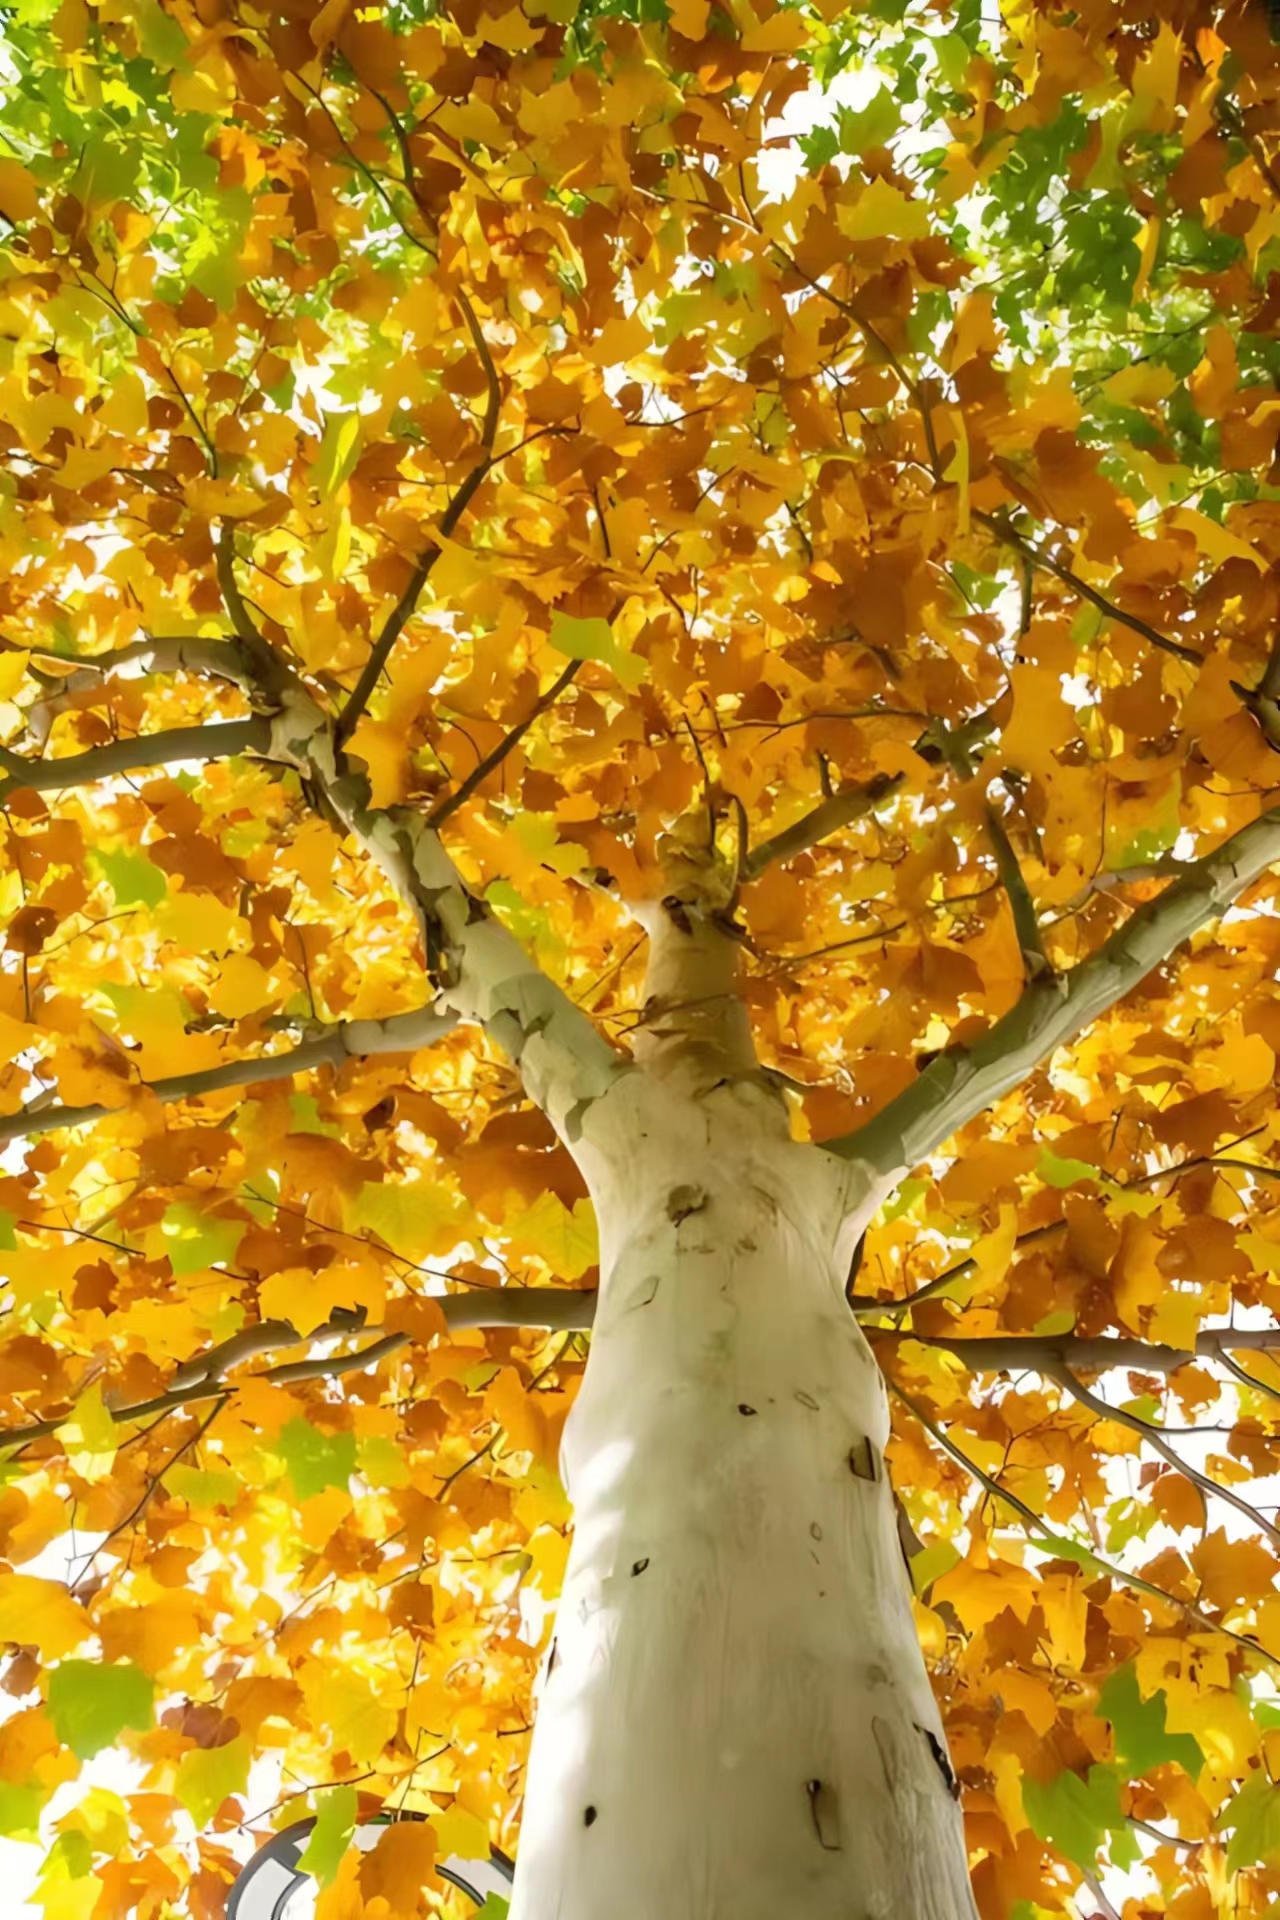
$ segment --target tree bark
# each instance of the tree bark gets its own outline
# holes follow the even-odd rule
[[[511,1920],[974,1920],[963,1833],[941,1721],[919,1649],[883,1455],[890,1425],[882,1377],[842,1295],[859,1219],[849,1213],[849,1169],[817,1149],[790,1141],[784,1107],[754,1070],[740,1012],[717,972],[715,919],[670,901],[651,917],[651,1018],[645,1063],[592,1105],[575,1149],[593,1193],[601,1229],[601,1285],[587,1373],[565,1433],[562,1468],[575,1511],[574,1538],[535,1727]],[[685,944],[693,993],[681,990],[680,945]]]

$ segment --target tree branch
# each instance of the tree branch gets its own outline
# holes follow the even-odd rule
[[[229,521],[221,521],[214,539],[215,569],[219,587],[228,616],[252,666],[254,678],[264,691],[280,696],[293,684],[293,674],[253,621],[235,576],[235,556],[233,528]]]
[[[24,711],[28,730],[43,748],[55,718],[115,679],[184,672],[221,679],[245,686],[252,684],[252,674],[238,642],[189,636],[162,636],[145,638],[109,652],[83,659],[65,676],[40,675],[49,690],[45,697]]]
[[[399,636],[415,610],[421,591],[442,549],[434,540],[425,550],[375,642],[353,690],[338,716],[334,737],[339,752],[358,724]],[[501,389],[491,353],[471,302],[459,288],[453,294],[459,303],[484,370],[488,394],[486,413],[481,432],[481,457],[472,467],[447,505],[439,523],[438,538],[449,538],[491,467],[501,404]]]
[[[1039,977],[1028,984],[1013,1008],[968,1047],[946,1049],[872,1119],[848,1136],[824,1143],[827,1151],[858,1164],[863,1177],[851,1197],[858,1210],[875,1209],[901,1178],[966,1123],[1015,1086],[1040,1063],[1138,985],[1156,967],[1280,859],[1280,807],[1264,813],[1204,857],[1188,864],[1185,875],[1137,910],[1092,956],[1064,974]]]
[[[208,761],[244,753],[265,753],[269,748],[272,730],[270,720],[259,716],[245,720],[179,728],[112,742],[83,753],[62,758],[28,760],[0,747],[0,765],[6,777],[0,781],[0,806],[17,790],[41,792],[63,790],[130,773],[186,760]]]
[[[1203,665],[1203,657],[1200,652],[1170,638],[1139,616],[1128,613],[1066,566],[1034,544],[997,516],[973,507],[971,518],[987,528],[1004,544],[1021,554],[1031,565],[1051,574],[1109,618],[1145,638],[1158,648],[1195,665]]]
[[[986,808],[986,820],[1001,884],[1010,903],[1026,981],[1054,972],[1044,948],[1034,903],[1020,864],[1003,823],[992,806]]]
[[[1202,1357],[1229,1363],[1227,1356],[1231,1350],[1280,1353],[1280,1327],[1238,1329],[1220,1327],[1200,1330],[1193,1352],[1124,1336],[1084,1336],[1071,1333],[1045,1335],[935,1336],[908,1331],[867,1329],[874,1350],[911,1341],[949,1353],[972,1372],[1052,1371],[1057,1366],[1090,1373],[1121,1369],[1145,1373],[1172,1373]]]
[[[591,1326],[596,1294],[572,1289],[499,1287],[443,1296],[436,1300],[450,1332],[471,1328],[525,1326],[557,1331],[579,1331]],[[195,1402],[224,1397],[240,1383],[226,1380],[225,1370],[248,1353],[282,1345],[299,1344],[303,1338],[287,1322],[270,1322],[245,1332],[264,1336],[256,1350],[242,1335],[203,1356],[207,1367],[217,1361],[219,1369],[190,1376],[200,1359],[185,1364],[168,1390],[145,1401],[109,1409],[111,1421],[119,1426]],[[335,1357],[285,1363],[244,1377],[278,1383],[310,1378],[335,1377],[374,1365],[411,1342],[409,1333],[385,1333],[365,1347]],[[53,1434],[70,1416],[70,1408],[62,1413],[0,1432],[0,1447],[22,1446]],[[351,1332],[350,1316],[342,1316],[304,1337],[308,1341]]]
[[[538,717],[552,705],[572,682],[585,662],[579,659],[571,659],[545,692],[538,697],[525,718],[516,724],[489,754],[485,756],[452,794],[440,800],[427,815],[427,826],[438,828],[459,809],[508,756]]]
[[[1122,1408],[1113,1407],[1083,1385],[1066,1365],[1046,1365],[1040,1369],[1044,1377],[1052,1379],[1097,1418],[1114,1421],[1136,1434],[1179,1473],[1197,1487],[1204,1496],[1213,1495],[1230,1505],[1280,1545],[1280,1529],[1230,1488],[1218,1484],[1182,1458],[1162,1437],[1158,1426]]]
[[[891,1381],[889,1391],[903,1404],[940,1447],[996,1500],[1002,1502],[1017,1514],[1031,1541],[1043,1552],[1059,1556],[1064,1548],[1070,1548],[1071,1557],[1092,1565],[1114,1579],[1174,1609],[1206,1632],[1220,1633],[1265,1660],[1280,1666],[1280,1659],[1252,1639],[1208,1618],[1198,1608],[1137,1575],[1107,1560],[1085,1544],[1055,1533],[1034,1509],[991,1476],[959,1448],[908,1394]]]
[[[457,1024],[455,1016],[428,1008],[392,1016],[382,1022],[360,1021],[341,1023],[319,1037],[281,1053],[234,1061],[209,1069],[150,1082],[129,1083],[138,1093],[148,1092],[164,1103],[195,1098],[232,1087],[263,1083],[314,1070],[325,1065],[339,1067],[351,1059],[384,1053],[416,1051],[443,1037]],[[0,1143],[87,1124],[122,1110],[125,1102],[118,1109],[99,1104],[76,1106],[54,1104],[27,1108],[0,1118]]]
[[[632,1064],[616,1052],[585,1013],[548,977],[486,903],[471,893],[435,832],[421,814],[408,807],[380,808],[374,804],[368,770],[358,757],[341,752],[329,720],[305,693],[288,695],[273,725],[271,755],[295,765],[304,774],[323,811],[374,859],[416,918],[424,943],[427,969],[442,1008],[482,1024],[518,1067],[528,1092],[571,1146],[580,1138],[584,1113]]]
[[[748,853],[741,866],[741,879],[745,884],[757,878],[773,863],[790,858],[821,841],[844,826],[874,810],[875,806],[902,784],[904,776],[881,774],[866,783],[839,790],[787,828],[758,845]]]

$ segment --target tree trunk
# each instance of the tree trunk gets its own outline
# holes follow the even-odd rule
[[[587,1374],[564,1436],[563,1469],[576,1514],[574,1538],[532,1748],[511,1920],[974,1920],[961,1823],[941,1725],[917,1641],[883,1453],[889,1426],[884,1382],[842,1295],[858,1220],[848,1214],[849,1170],[818,1149],[791,1142],[783,1106],[743,1056],[744,1013],[725,993],[718,1035],[704,939],[689,938],[700,990],[683,1014],[669,992],[651,1011],[648,1062],[593,1107],[577,1151],[593,1191],[601,1228],[601,1289]],[[658,942],[649,977],[669,980],[668,950],[687,925]]]

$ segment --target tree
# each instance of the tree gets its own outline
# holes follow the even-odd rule
[[[440,1899],[435,1850],[518,1846],[515,1920],[898,1916],[1261,1915],[1280,1890],[1280,1534],[1259,1482],[1278,1471],[1280,662],[1278,65],[1264,8],[933,5],[616,0],[235,6],[234,0],[24,0],[6,9],[0,193],[4,882],[0,1617],[11,1711],[0,1727],[0,1827],[49,1844],[40,1892],[49,1920],[220,1913],[247,1845],[310,1810],[322,1920],[388,1920]],[[423,1814],[357,1857],[351,1823],[380,1809]],[[81,1764],[113,1746],[134,1768],[121,1792],[80,1783]]]

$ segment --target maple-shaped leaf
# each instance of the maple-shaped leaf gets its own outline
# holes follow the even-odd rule
[[[548,641],[555,650],[573,659],[599,662],[609,667],[627,689],[636,689],[648,671],[647,661],[622,649],[610,623],[602,617],[580,618],[557,612],[552,617]]]
[[[339,1865],[352,1840],[357,1812],[357,1795],[354,1786],[343,1784],[318,1795],[315,1823],[298,1864],[301,1871],[311,1874],[322,1887],[330,1885],[337,1875]]]
[[[1093,1766],[1085,1778],[1067,1769],[1045,1783],[1026,1778],[1021,1786],[1025,1813],[1034,1833],[1081,1866],[1092,1871],[1108,1833],[1125,1825],[1119,1802],[1120,1775],[1114,1767]]]
[[[1144,1701],[1139,1689],[1135,1662],[1128,1662],[1111,1676],[1099,1695],[1099,1712],[1112,1723],[1117,1760],[1137,1775],[1171,1761],[1181,1766],[1194,1780],[1204,1765],[1204,1754],[1192,1735],[1166,1733],[1167,1696],[1161,1689]]]
[[[274,1441],[274,1447],[284,1461],[298,1499],[307,1500],[330,1487],[345,1488],[356,1466],[357,1448],[355,1435],[349,1432],[325,1433],[304,1419],[294,1419],[284,1426]]]
[[[126,1728],[144,1731],[154,1723],[154,1681],[130,1662],[113,1665],[81,1660],[62,1661],[49,1676],[48,1712],[58,1738],[83,1760],[113,1745]]]
[[[1217,1828],[1232,1833],[1225,1860],[1228,1873],[1236,1873],[1252,1865],[1274,1862],[1280,1855],[1280,1786],[1273,1784],[1263,1769],[1251,1773],[1244,1784],[1218,1817]]]
[[[17,1572],[0,1572],[0,1640],[13,1644],[36,1646],[43,1658],[55,1660],[79,1647],[93,1630],[85,1608],[60,1583]]]
[[[206,1828],[223,1802],[232,1795],[242,1793],[247,1786],[253,1749],[248,1737],[241,1735],[218,1747],[192,1749],[185,1753],[179,1763],[174,1792],[200,1831]]]

